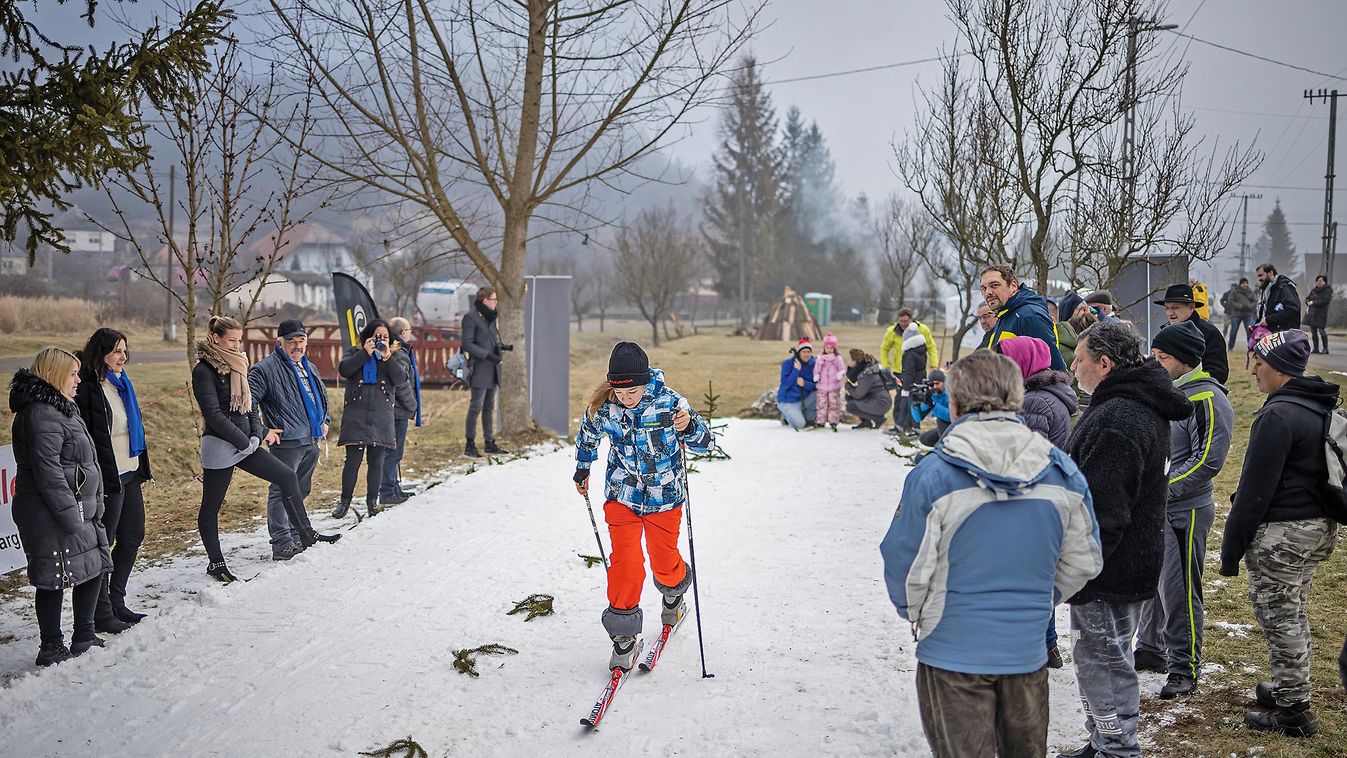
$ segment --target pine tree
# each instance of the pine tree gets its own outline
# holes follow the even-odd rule
[[[1264,222],[1263,233],[1255,247],[1256,251],[1266,250],[1267,258],[1258,263],[1270,262],[1275,266],[1278,272],[1289,277],[1295,277],[1301,266],[1300,257],[1292,240],[1285,216],[1277,199],[1272,211]]]
[[[5,34],[0,52],[18,66],[0,76],[0,164],[8,169],[0,173],[0,239],[13,243],[24,224],[30,265],[40,242],[68,251],[47,207],[67,211],[66,194],[85,186],[99,186],[108,171],[130,171],[142,161],[136,137],[143,127],[133,112],[142,97],[159,107],[171,101],[194,75],[209,70],[208,50],[223,34],[234,15],[217,0],[202,0],[183,15],[176,28],[164,30],[156,26],[139,33],[132,42],[112,45],[105,53],[62,45],[24,16],[19,2],[0,0],[0,26]],[[93,27],[97,0],[86,0],[85,20]]]
[[[756,61],[750,57],[744,59],[731,84],[730,99],[721,124],[721,144],[713,159],[714,186],[703,201],[707,225],[704,231],[710,250],[710,258],[716,274],[716,289],[721,295],[739,299],[742,323],[749,320],[748,301],[778,297],[780,292],[769,289],[777,269],[776,250],[777,225],[781,217],[784,153],[777,141],[777,120],[770,96],[763,87]]]

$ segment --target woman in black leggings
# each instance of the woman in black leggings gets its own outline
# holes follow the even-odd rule
[[[274,445],[279,439],[279,434],[264,429],[252,400],[247,379],[248,359],[242,351],[243,327],[231,317],[211,317],[206,338],[198,344],[199,361],[192,371],[193,392],[205,420],[200,452],[203,471],[203,496],[198,518],[198,528],[210,561],[206,573],[224,584],[238,579],[226,566],[218,538],[218,514],[236,467],[279,487],[285,508],[305,548],[319,542],[335,542],[341,535],[320,535],[311,527],[295,472],[260,446],[262,440]]]
[[[381,319],[374,319],[360,333],[360,346],[348,347],[339,365],[339,372],[345,380],[344,406],[341,421],[339,445],[345,447],[346,454],[343,470],[341,500],[332,515],[336,518],[343,518],[350,508],[363,456],[368,459],[366,497],[367,513],[372,516],[379,512],[378,499],[382,476],[385,450],[396,447],[394,408],[398,388],[407,379],[400,362],[389,359],[400,347],[400,343],[391,343],[388,324]]]
[[[114,571],[104,576],[95,618],[95,631],[116,634],[139,622],[145,616],[127,608],[125,600],[129,578],[145,534],[145,506],[141,485],[151,480],[146,437],[137,395],[126,366],[129,359],[128,343],[124,333],[104,326],[95,331],[79,354],[81,381],[76,392],[75,401],[93,442],[103,479],[105,512],[103,520],[111,550]]]

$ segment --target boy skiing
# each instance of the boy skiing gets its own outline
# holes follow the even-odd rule
[[[682,597],[692,581],[692,570],[683,560],[678,549],[680,521],[687,495],[680,443],[695,453],[710,453],[715,441],[705,421],[691,409],[684,398],[664,384],[664,372],[649,367],[647,354],[634,342],[620,342],[611,353],[607,378],[590,394],[577,438],[575,485],[582,496],[588,493],[590,467],[596,459],[599,442],[605,435],[610,441],[606,475],[604,514],[611,538],[611,563],[607,574],[609,607],[603,612],[602,623],[614,643],[609,668],[629,671],[635,663],[643,619],[639,602],[645,573],[640,541],[644,533],[655,585],[663,596],[662,624],[676,626],[688,609]]]

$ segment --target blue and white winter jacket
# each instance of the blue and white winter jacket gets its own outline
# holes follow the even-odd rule
[[[949,406],[948,391],[930,393],[930,402],[919,404],[915,402],[911,404],[911,414],[914,422],[920,424],[927,415],[933,415],[936,419],[949,423],[951,419]]]
[[[597,458],[599,441],[605,436],[611,441],[607,464],[605,499],[623,503],[642,516],[674,509],[682,504],[686,497],[683,487],[684,470],[679,448],[679,434],[672,425],[671,418],[680,408],[689,411],[692,421],[680,436],[688,451],[700,454],[710,453],[714,443],[713,435],[705,421],[688,404],[684,398],[664,384],[664,373],[652,367],[651,378],[639,403],[631,410],[614,401],[605,402],[593,416],[586,410],[576,441],[577,470],[588,470]]]
[[[1102,570],[1103,562],[1098,529],[1086,480],[1069,457],[1032,431],[1012,413],[984,413],[957,418],[932,453],[922,457],[906,478],[899,509],[881,546],[889,595],[900,616],[912,623],[917,642],[917,660],[930,666],[960,673],[998,675],[1031,673],[1046,665],[1044,637],[1055,604],[1073,595]]]

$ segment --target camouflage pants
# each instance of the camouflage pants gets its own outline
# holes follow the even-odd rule
[[[1249,576],[1249,596],[1255,615],[1267,638],[1274,698],[1279,706],[1287,707],[1310,702],[1310,629],[1307,614],[1308,595],[1316,567],[1331,555],[1337,535],[1337,524],[1327,519],[1264,523],[1259,528],[1245,555],[1245,562]]]

